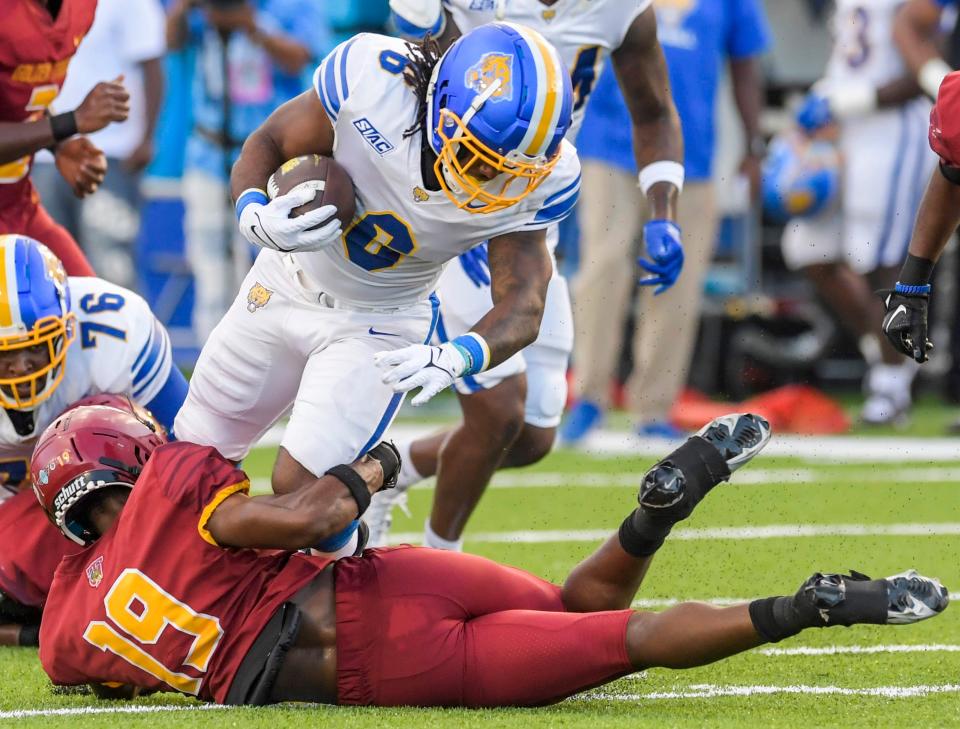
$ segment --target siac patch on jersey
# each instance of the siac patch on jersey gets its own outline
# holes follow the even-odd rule
[[[479,61],[468,69],[465,75],[464,82],[467,87],[481,94],[499,80],[499,86],[490,97],[491,102],[511,101],[513,97],[512,72],[513,58],[512,54],[488,53],[483,55]]]
[[[378,154],[382,156],[394,150],[394,145],[385,138],[372,124],[367,118],[360,118],[353,121],[353,125],[367,142]]]

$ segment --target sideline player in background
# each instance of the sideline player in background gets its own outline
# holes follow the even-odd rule
[[[589,4],[540,0],[476,3],[460,0],[432,0],[390,0],[399,29],[409,34],[440,33],[441,43],[490,20],[503,19],[535,28],[549,40],[569,67],[574,93],[573,123],[566,137],[574,142],[590,95],[606,57],[610,53],[631,115],[641,194],[647,197],[651,219],[643,228],[648,260],[640,259],[640,265],[648,274],[640,283],[657,287],[658,294],[671,286],[680,274],[684,258],[675,213],[684,178],[682,137],[662,50],[657,38],[657,21],[650,0],[598,0]],[[425,525],[424,544],[437,548],[462,550],[462,531],[494,473],[499,467],[518,467],[538,462],[551,451],[567,397],[566,373],[573,344],[573,316],[566,280],[554,269],[548,291],[544,318],[536,341],[498,367],[480,375],[462,378],[455,383],[465,419],[456,429],[400,446],[405,466],[398,491],[379,496],[370,517],[372,545],[385,544],[392,505],[415,482],[436,473],[437,481],[432,511]],[[460,336],[489,311],[493,300],[481,247],[461,257],[461,265],[449,265],[440,281],[441,313],[439,336],[444,339]],[[572,207],[576,198],[559,196],[550,203],[557,208]],[[547,233],[551,254],[559,239],[557,225]]]
[[[910,230],[919,205],[923,184],[937,160],[923,141],[931,107],[892,40],[895,16],[901,0],[839,0],[833,22],[835,44],[824,78],[817,83],[796,116],[801,128],[815,135],[834,123],[838,125],[838,147],[843,159],[840,201],[818,216],[791,220],[783,231],[782,248],[787,267],[803,270],[846,329],[856,336],[868,369],[864,382],[865,399],[860,418],[871,425],[905,420],[911,405],[911,385],[917,366],[890,347],[876,328],[880,305],[873,290],[892,286],[910,238]]]
[[[930,117],[929,144],[940,159],[939,167],[931,176],[919,209],[907,256],[895,286],[884,299],[886,314],[883,320],[883,330],[895,348],[919,363],[926,362],[933,345],[929,338],[928,309],[932,288],[930,282],[935,264],[960,223],[960,72],[953,72],[943,80],[935,106]]]
[[[260,435],[293,406],[271,480],[276,493],[286,493],[312,482],[334,464],[355,460],[375,444],[394,417],[407,391],[422,386],[412,404],[423,403],[462,376],[473,376],[504,361],[536,338],[553,264],[545,243],[545,229],[568,215],[579,190],[579,164],[573,147],[563,139],[569,127],[574,93],[557,52],[535,31],[507,24],[490,24],[463,36],[442,55],[434,42],[413,46],[395,38],[363,33],[338,46],[321,64],[314,77],[316,88],[281,106],[246,142],[231,179],[242,234],[263,249],[232,306],[205,344],[191,380],[188,398],[176,421],[178,438],[216,447],[225,457],[240,461]],[[471,330],[438,347],[428,346],[436,326],[438,304],[433,292],[445,262],[488,239],[495,305]],[[289,211],[314,197],[314,191],[294,190],[269,202],[263,190],[270,175],[287,160],[306,154],[333,155],[353,179],[358,205],[356,217],[344,232],[330,205],[291,219]],[[354,552],[354,528],[323,551]]]
[[[45,427],[72,404],[93,394],[112,393],[129,396],[136,405],[146,408],[169,431],[175,415],[186,396],[187,382],[173,363],[168,335],[140,295],[94,277],[67,277],[60,261],[42,244],[25,236],[0,235],[0,466],[0,619],[0,623],[18,622],[10,612],[17,604],[39,608],[59,556],[69,547],[50,526],[40,509],[33,508],[27,486],[30,459],[36,440]],[[26,640],[17,629],[0,630],[0,642]]]
[[[79,198],[93,193],[106,174],[106,163],[101,151],[82,135],[100,130],[110,123],[126,120],[128,113],[128,95],[121,78],[97,84],[75,110],[50,116],[48,110],[59,92],[71,58],[93,21],[97,0],[0,0],[0,180],[0,234],[23,234],[45,241],[62,261],[69,275],[93,276],[93,269],[69,233],[53,221],[40,204],[29,174],[34,153],[44,148],[53,148],[57,168]]]
[[[709,663],[810,628],[838,625],[915,623],[945,610],[949,594],[938,582],[911,572],[873,581],[863,575],[814,574],[793,594],[723,608],[688,601],[658,613],[629,610],[651,561],[676,522],[687,518],[706,494],[756,455],[770,438],[767,423],[753,414],[719,417],[648,472],[640,490],[640,502],[615,533],[571,572],[562,588],[525,572],[476,556],[408,546],[370,551],[335,563],[293,551],[317,543],[363,513],[373,493],[394,484],[400,457],[384,442],[350,465],[342,464],[290,495],[249,497],[249,478],[211,448],[183,442],[168,444],[130,414],[104,407],[87,407],[59,419],[42,435],[31,469],[38,499],[63,533],[89,547],[64,559],[54,578],[41,628],[40,661],[55,685],[126,683],[121,695],[136,696],[139,689],[175,691],[223,704],[265,704],[292,700],[354,705],[470,706],[543,705],[647,667],[686,668]],[[78,457],[63,467],[55,459],[69,446]]]
[[[944,8],[957,6],[957,0],[908,0],[900,4],[893,30],[893,37],[909,69],[916,74],[917,80],[924,91],[931,99],[936,99],[940,85],[944,79],[952,70],[950,64],[941,56],[943,35],[941,25]],[[958,49],[954,46],[953,53],[958,53]],[[957,30],[953,36],[955,44]]]

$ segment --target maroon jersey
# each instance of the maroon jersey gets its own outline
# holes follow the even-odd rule
[[[0,503],[0,591],[22,604],[34,607],[41,607],[45,601],[56,569],[62,557],[69,553],[80,551],[80,546],[70,541],[51,523],[38,503],[33,491],[28,488]]]
[[[945,164],[955,167],[960,166],[960,72],[955,72],[948,75],[941,84],[936,103],[931,112],[931,120],[929,132],[929,140],[931,148],[937,153]]]
[[[63,0],[57,18],[53,19],[39,0],[0,0],[0,122],[25,122],[41,118],[60,91],[70,60],[92,24],[96,8],[96,0]],[[3,229],[6,218],[20,207],[36,205],[36,196],[28,176],[33,155],[29,155],[15,161],[0,165],[0,232],[23,232]]]
[[[212,448],[177,442],[158,447],[148,462],[120,516],[111,529],[91,547],[63,559],[55,574],[41,625],[40,663],[55,684],[120,682],[162,691],[176,691],[223,703],[240,664],[253,643],[279,606],[320,573],[329,561],[281,551],[220,548],[205,526],[217,506],[227,497],[250,488],[246,475],[224,459]]]

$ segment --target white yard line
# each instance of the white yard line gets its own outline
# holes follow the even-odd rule
[[[855,645],[823,646],[814,647],[808,646],[802,646],[791,648],[770,648],[760,649],[754,652],[767,656],[779,657],[784,656],[820,656],[892,653],[951,653],[960,652],[960,645],[950,644],[892,644],[890,645],[879,645],[859,646]]]
[[[650,610],[668,608],[685,601],[701,602],[721,606],[728,606],[752,601],[758,597],[719,597],[709,598],[687,597],[669,597],[667,598],[640,598],[633,601],[632,607]],[[960,600],[960,592],[951,592],[949,596],[951,601]],[[780,649],[767,649],[771,650],[782,650]]]
[[[843,470],[796,468],[747,469],[738,473],[730,479],[733,485],[814,484],[830,481],[835,484],[900,484],[905,483],[960,484],[960,467],[926,467],[891,469],[880,466],[841,469]],[[605,488],[638,488],[642,475],[641,471],[621,472],[584,472],[580,473],[511,471],[496,474],[490,486],[495,489]],[[266,478],[253,479],[254,490],[265,491],[270,489],[270,480]],[[434,488],[434,480],[429,478],[413,486],[417,490]]]
[[[885,686],[852,688],[836,686],[794,685],[777,686],[773,685],[728,685],[698,684],[674,691],[670,691],[630,694],[592,693],[577,698],[589,700],[602,700],[624,702],[633,702],[647,700],[695,699],[725,697],[748,697],[760,695],[795,694],[859,696],[871,696],[889,698],[907,698],[927,696],[931,694],[954,693],[960,692],[960,684],[946,684],[899,686]]]
[[[70,708],[59,708],[0,711],[0,720],[50,716],[73,716],[107,714],[143,714],[227,709],[236,707],[208,704],[184,705],[142,705],[130,704],[101,707],[89,706]]]
[[[904,461],[939,462],[960,460],[960,442],[957,438],[939,437],[810,436],[790,434],[776,434],[764,451],[765,455],[795,457],[838,463],[859,462],[885,462]],[[588,455],[606,456],[625,455],[648,456],[663,456],[674,446],[673,442],[663,439],[640,438],[627,431],[611,431],[603,430],[590,437],[581,452]],[[386,437],[396,440],[406,440],[422,437],[436,432],[444,427],[436,424],[421,425],[405,422],[389,428]],[[274,447],[281,443],[285,425],[280,423],[269,430],[259,442],[259,446]]]
[[[951,536],[960,535],[960,522],[936,523],[848,524],[819,525],[799,524],[768,525],[752,527],[719,527],[692,529],[678,529],[672,532],[670,537],[671,541],[732,540],[827,537],[898,536]],[[530,530],[495,532],[467,532],[465,538],[468,543],[522,543],[527,544],[600,541],[614,533],[614,529],[584,529],[580,530]],[[422,532],[391,533],[390,544],[412,543],[421,543]]]

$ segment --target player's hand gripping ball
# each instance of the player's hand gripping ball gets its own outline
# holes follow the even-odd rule
[[[318,155],[305,155],[285,162],[268,180],[267,190],[270,202],[264,205],[258,202],[248,204],[243,207],[239,220],[241,232],[248,241],[255,245],[283,252],[311,252],[321,250],[339,241],[344,230],[352,221],[356,211],[355,193],[352,182],[345,169],[331,158]]]

